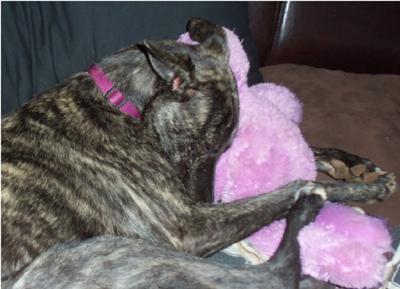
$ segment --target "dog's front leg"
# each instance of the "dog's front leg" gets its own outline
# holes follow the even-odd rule
[[[189,177],[187,181],[187,186],[188,194],[194,202],[207,203],[211,203],[213,199],[213,187],[215,171],[215,166],[218,158],[214,155],[207,154],[197,158],[193,163],[189,169]]]
[[[368,200],[380,200],[382,197],[387,196],[395,190],[393,175],[388,174],[380,176],[375,182],[369,184],[359,183],[320,183],[300,180],[293,182],[270,193],[230,203],[220,204],[197,204],[191,205],[189,216],[179,225],[181,234],[181,239],[179,244],[175,244],[180,249],[196,255],[209,255],[245,238],[262,227],[274,221],[279,218],[284,217],[297,198],[301,194],[308,194],[319,190],[322,194],[326,194],[327,200],[339,202],[364,202]]]
[[[282,240],[277,250],[270,260],[253,268],[257,271],[262,271],[266,269],[272,273],[270,279],[272,284],[277,284],[276,288],[299,288],[299,284],[301,272],[300,251],[300,246],[297,239],[298,234],[300,230],[314,220],[319,211],[322,207],[324,203],[323,196],[315,194],[313,194],[306,196],[301,196],[289,213],[287,219],[287,223]]]
[[[191,206],[190,215],[179,224],[180,230],[184,232],[181,236],[181,242],[173,244],[179,249],[195,255],[206,256],[214,253],[232,244],[245,238],[262,227],[280,218],[285,216],[300,194],[300,192],[307,193],[311,192],[314,187],[306,186],[312,182],[304,181],[296,181],[273,192],[255,197],[245,199],[230,203],[218,204],[206,204],[198,203]]]

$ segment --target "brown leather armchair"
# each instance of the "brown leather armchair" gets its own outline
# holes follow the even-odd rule
[[[400,3],[392,2],[249,2],[250,25],[260,53],[261,65],[268,65],[286,63],[300,64],[332,69],[338,69],[350,72],[367,73],[381,73],[400,74]]]
[[[391,2],[249,2],[250,26],[258,48],[263,77],[267,81],[284,85],[293,91],[304,104],[304,117],[301,128],[306,139],[312,146],[337,147],[369,158],[386,170],[395,172],[400,177],[400,3]],[[400,192],[393,196],[386,202],[362,207],[366,212],[386,218],[393,225],[400,225]]]

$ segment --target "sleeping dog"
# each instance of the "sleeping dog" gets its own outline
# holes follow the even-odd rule
[[[236,85],[228,64],[229,56],[225,34],[222,28],[204,20],[193,19],[187,24],[190,37],[201,44],[192,46],[172,41],[147,41],[124,49],[104,59],[85,72],[74,75],[55,87],[45,92],[2,120],[2,279],[16,288],[56,288],[57,281],[64,288],[233,288],[255,288],[271,284],[269,288],[297,288],[299,281],[298,246],[294,238],[301,227],[311,221],[321,203],[315,192],[332,201],[350,201],[363,202],[383,199],[394,190],[394,175],[379,172],[373,183],[320,183],[298,180],[271,193],[227,204],[211,204],[214,167],[219,155],[228,148],[237,128],[239,106]],[[293,211],[282,247],[269,265],[235,271],[219,268],[216,275],[208,274],[216,267],[189,255],[208,256],[244,238],[278,218],[285,217],[299,198],[301,203]],[[322,171],[336,175],[331,163],[339,163],[349,167],[362,165],[371,172],[376,172],[375,166],[367,160],[335,150],[316,150],[316,158]],[[73,242],[64,246],[58,245],[32,263],[32,261],[55,244]],[[194,278],[194,272],[205,278],[204,283]]]

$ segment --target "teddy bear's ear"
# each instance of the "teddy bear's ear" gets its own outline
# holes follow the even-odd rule
[[[190,69],[192,65],[191,60],[189,56],[180,54],[176,54],[167,49],[164,49],[161,43],[154,41],[143,41],[142,47],[148,58],[149,63],[155,73],[162,79],[168,83],[173,84],[178,77],[180,82],[189,81],[190,73]]]
[[[229,56],[229,50],[228,48],[226,34],[222,27],[215,24],[206,20],[198,18],[193,18],[188,21],[187,28],[191,39],[200,43],[200,46],[205,50],[207,54],[213,55],[213,56],[221,59],[228,60]]]

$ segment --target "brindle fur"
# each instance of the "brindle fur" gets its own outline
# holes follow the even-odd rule
[[[288,216],[288,224],[284,237],[277,254],[268,262],[259,266],[246,266],[234,268],[217,264],[205,259],[189,255],[146,240],[137,240],[114,236],[105,236],[93,238],[83,242],[74,242],[63,245],[58,245],[40,256],[25,271],[21,277],[11,288],[16,289],[24,289],[99,288],[168,288],[175,289],[184,288],[209,289],[213,288],[218,289],[252,288],[256,289],[275,288],[297,288],[300,277],[299,246],[296,239],[298,231],[305,225],[314,219],[323,203],[322,199],[318,195],[302,196]],[[304,280],[301,288],[308,288],[311,286]]]
[[[76,74],[56,87],[41,94],[2,121],[2,277],[9,280],[28,265],[37,256],[55,244],[109,234],[152,242],[198,256],[207,256],[247,236],[279,217],[284,217],[295,202],[300,192],[311,192],[318,186],[326,190],[328,200],[363,202],[374,199],[380,200],[394,190],[393,175],[383,174],[372,184],[354,183],[331,183],[321,184],[298,180],[271,193],[228,204],[210,204],[214,166],[219,155],[228,147],[235,132],[238,116],[237,92],[233,76],[228,65],[228,51],[223,30],[207,21],[195,19],[187,24],[191,38],[201,43],[197,46],[190,46],[170,41],[148,42],[132,46],[102,60],[99,64],[115,85],[142,110],[144,120],[140,122],[122,114],[107,102],[87,73]]]

